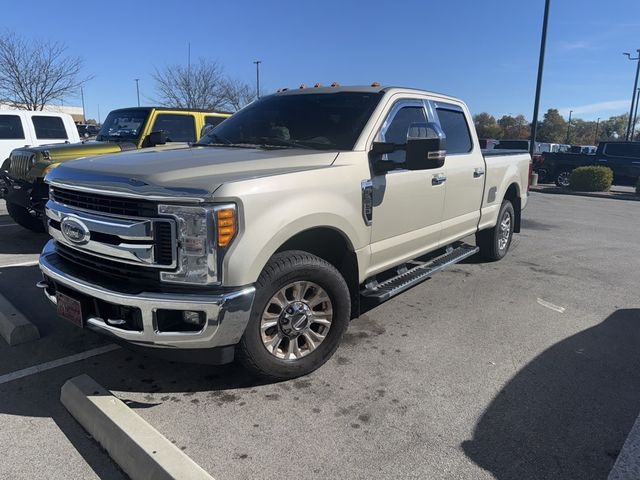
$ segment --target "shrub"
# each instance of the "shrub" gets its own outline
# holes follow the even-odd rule
[[[610,168],[603,166],[585,166],[583,167],[579,167],[573,170],[569,180],[571,189],[578,191],[594,192],[609,191],[613,180],[613,173]]]

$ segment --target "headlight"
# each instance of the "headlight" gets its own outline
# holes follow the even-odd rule
[[[159,214],[172,216],[176,221],[177,241],[178,245],[177,268],[176,272],[161,272],[160,277],[163,282],[204,285],[219,284],[221,280],[221,272],[223,255],[237,232],[237,218],[235,205],[230,204],[226,205],[202,207],[194,206],[158,205]]]

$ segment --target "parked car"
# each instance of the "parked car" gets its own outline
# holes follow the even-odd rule
[[[50,145],[39,147],[20,145],[11,154],[0,169],[0,194],[5,198],[8,212],[17,223],[24,227],[37,232],[44,231],[44,206],[48,198],[48,188],[43,180],[45,175],[54,168],[67,161],[84,157],[101,155],[183,142],[194,142],[200,138],[200,134],[205,126],[218,124],[231,115],[223,112],[179,110],[160,107],[136,107],[114,110],[108,115],[94,141],[65,145]],[[77,130],[72,121],[71,126],[74,136],[74,141],[79,141]]]
[[[85,138],[94,137],[98,135],[100,129],[97,125],[91,124],[77,124],[76,126],[79,134],[81,138]]]
[[[307,374],[327,361],[336,350],[351,318],[359,316],[361,302],[382,302],[479,251],[487,261],[501,260],[507,253],[527,201],[530,155],[493,150],[482,155],[468,107],[459,99],[419,90],[373,86],[312,88],[285,91],[261,98],[206,134],[195,147],[144,153],[111,155],[66,163],[47,174],[52,196],[46,208],[51,239],[39,258],[44,280],[39,284],[62,317],[128,344],[181,354],[183,359],[197,360],[204,351],[208,362],[224,363],[236,358],[251,372],[276,380]],[[475,233],[477,247],[462,240]]]
[[[534,169],[539,175],[541,181],[550,181],[561,187],[568,187],[570,174],[572,170],[580,166],[595,165],[603,165],[612,169],[614,176],[614,183],[622,185],[635,185],[640,177],[640,142],[628,142],[617,141],[613,142],[600,142],[595,154],[585,153],[544,153],[541,161],[534,165]]]
[[[12,151],[17,148],[31,147],[61,143],[75,143],[80,141],[73,119],[69,114],[52,112],[17,110],[0,110],[0,161],[7,159]]]

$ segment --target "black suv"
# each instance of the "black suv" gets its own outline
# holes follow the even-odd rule
[[[640,142],[620,142],[600,142],[595,154],[569,153],[557,153],[545,152],[534,166],[534,170],[539,176],[541,182],[555,182],[557,186],[565,187],[569,186],[569,176],[572,170],[580,166],[601,165],[609,167],[613,171],[614,177],[613,183],[619,185],[635,185],[640,177]]]

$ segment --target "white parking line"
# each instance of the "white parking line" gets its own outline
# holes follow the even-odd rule
[[[0,268],[19,267],[22,266],[33,266],[38,265],[39,261],[38,260],[34,260],[32,261],[24,262],[20,263],[4,265],[0,265]]]
[[[120,346],[113,344],[108,345],[80,353],[72,355],[48,362],[13,372],[0,376],[0,385],[9,382],[45,371],[69,364],[95,356],[110,352],[121,348]]]
[[[545,307],[560,313],[564,313],[566,308],[558,306],[539,298],[537,298],[537,303],[544,307]]]

